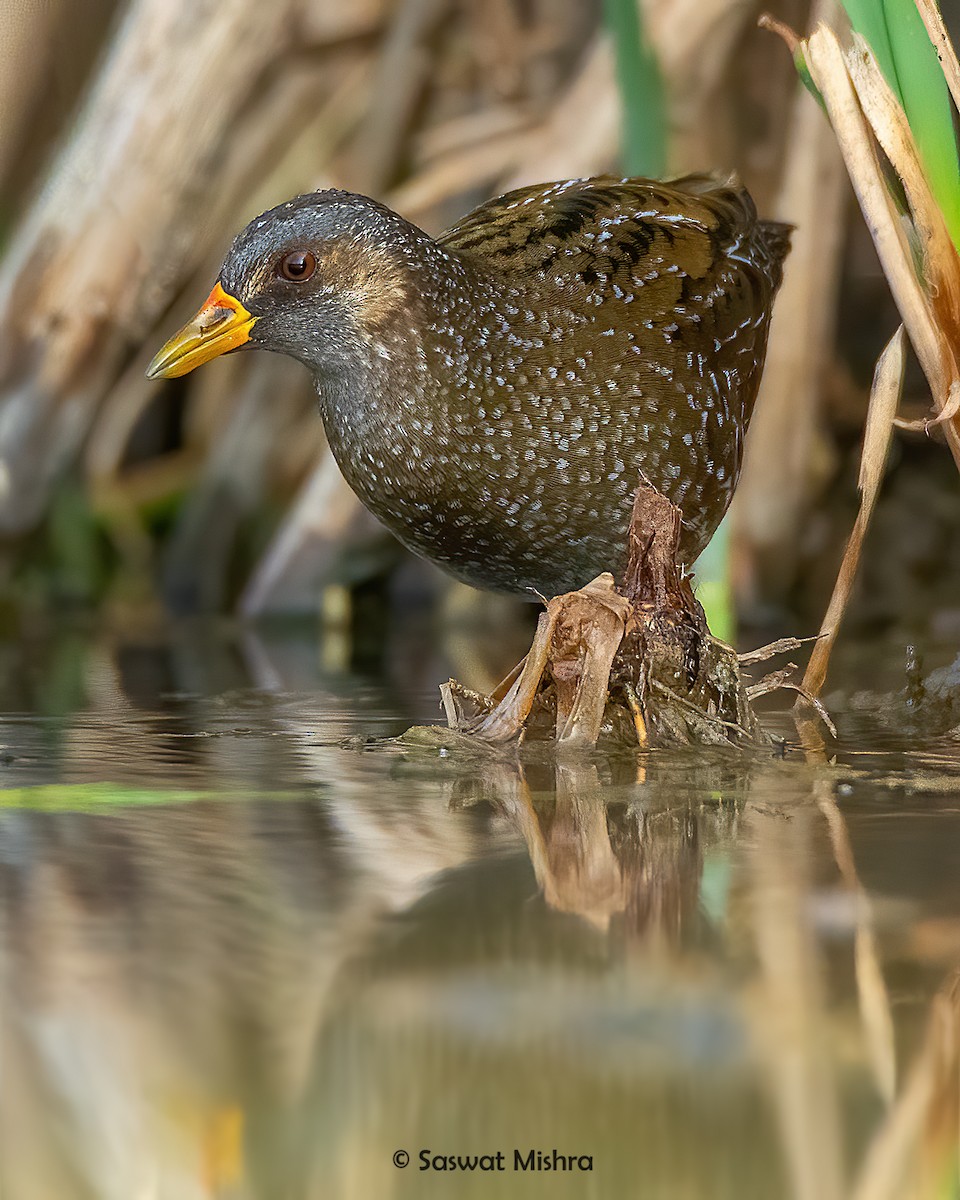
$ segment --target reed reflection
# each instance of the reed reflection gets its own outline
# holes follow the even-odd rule
[[[577,915],[604,932],[615,922],[619,930],[651,938],[678,939],[685,928],[699,917],[699,881],[702,874],[701,823],[685,798],[665,807],[652,806],[643,791],[648,769],[629,760],[606,765],[603,775],[597,763],[572,761],[530,766],[501,765],[484,769],[482,782],[468,781],[452,788],[452,801],[459,804],[482,799],[506,818],[524,840],[542,897],[552,910]]]

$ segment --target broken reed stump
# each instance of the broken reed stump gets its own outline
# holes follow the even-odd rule
[[[703,611],[677,561],[681,511],[646,482],[636,491],[630,528],[628,562],[621,588],[604,572],[581,589],[548,600],[528,655],[489,697],[480,695],[451,680],[441,688],[449,727],[461,734],[490,743],[554,740],[559,748],[588,748],[598,745],[766,745],[771,743],[752,708],[733,648],[711,636]]]

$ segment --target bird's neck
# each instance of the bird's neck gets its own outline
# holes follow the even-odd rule
[[[427,238],[428,247],[419,246],[413,262],[401,263],[391,286],[367,301],[348,350],[316,376],[321,412],[329,440],[336,454],[340,446],[364,455],[372,441],[378,444],[399,444],[409,432],[418,412],[438,413],[446,408],[449,391],[441,381],[450,378],[453,361],[464,356],[465,341],[486,340],[486,331],[477,327],[498,302],[497,284]]]

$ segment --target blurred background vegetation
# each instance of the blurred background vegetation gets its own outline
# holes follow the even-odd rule
[[[256,213],[301,191],[335,185],[375,195],[434,233],[492,194],[526,183],[603,171],[737,170],[765,213],[797,224],[794,248],[774,324],[765,382],[728,535],[731,584],[742,621],[809,633],[819,622],[856,509],[859,446],[874,361],[899,320],[826,121],[799,83],[789,53],[755,22],[762,8],[801,32],[836,9],[826,0],[642,0],[271,0],[81,0],[6,0],[0,33],[0,627],[15,630],[74,608],[126,621],[183,613],[308,614],[355,621],[398,606],[502,616],[507,600],[473,594],[402,552],[350,494],[326,448],[307,372],[276,355],[237,356],[165,385],[146,382],[142,373],[154,350],[206,295],[232,236]],[[960,507],[955,466],[934,433],[898,433],[850,620],[871,631],[887,627],[960,638]],[[920,417],[930,409],[927,388],[915,365],[907,378],[904,414]],[[944,13],[956,40],[956,13]]]

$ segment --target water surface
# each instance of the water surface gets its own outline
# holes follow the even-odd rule
[[[425,640],[360,674],[313,636],[274,638],[199,627],[145,637],[69,635],[49,643],[0,646],[0,1196],[12,1200],[169,1198],[594,1197],[859,1199],[956,1196],[960,930],[960,741],[857,701],[841,719],[841,746],[827,755],[664,752],[557,763],[420,750],[388,741],[412,723],[439,719],[434,683],[466,661]]]

